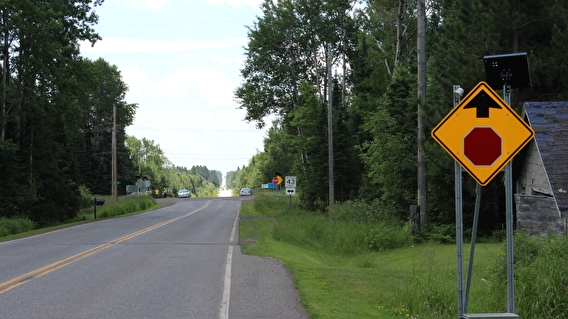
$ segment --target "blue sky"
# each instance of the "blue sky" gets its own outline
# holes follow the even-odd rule
[[[100,57],[118,67],[129,89],[125,102],[138,104],[134,125],[125,129],[128,135],[152,140],[163,150],[165,155],[174,165],[188,167],[200,165],[225,173],[248,164],[249,159],[262,149],[266,131],[256,129],[254,123],[244,122],[245,111],[237,109],[238,104],[234,100],[234,91],[242,81],[240,74],[244,61],[244,47],[247,43],[247,26],[251,26],[261,12],[259,7],[263,0],[105,0],[102,6],[94,8],[100,19],[95,29],[103,39],[91,47],[87,43],[81,46],[82,55],[94,60]]]

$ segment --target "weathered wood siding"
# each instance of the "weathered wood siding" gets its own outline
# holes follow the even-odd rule
[[[552,194],[552,190],[540,155],[535,142],[533,141],[527,145],[527,154],[525,159],[517,181],[517,193],[525,195],[534,195],[538,193]]]
[[[559,213],[557,207],[554,197],[540,196],[535,196],[515,194],[515,200],[517,215],[517,228],[526,231],[530,234],[543,236],[552,233],[559,235],[566,235],[566,218],[561,218]]]

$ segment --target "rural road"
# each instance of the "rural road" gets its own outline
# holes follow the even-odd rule
[[[238,224],[241,202],[250,198],[221,197],[217,198],[161,199],[167,205],[152,212],[120,218],[103,220],[21,239],[0,243],[0,318],[5,319],[83,319],[159,318],[234,319],[298,319],[309,318],[301,305],[290,274],[279,261],[243,255],[238,244]]]

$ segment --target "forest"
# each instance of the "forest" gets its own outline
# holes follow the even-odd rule
[[[268,130],[263,151],[253,155],[248,164],[226,174],[229,187],[259,187],[271,180],[275,172],[297,176],[299,199],[306,208],[325,212],[329,206],[349,201],[370,201],[401,220],[408,220],[410,205],[417,205],[420,191],[428,201],[421,209],[431,223],[453,224],[453,160],[430,138],[430,131],[452,108],[452,85],[459,84],[466,92],[484,79],[483,56],[520,52],[528,52],[533,87],[513,90],[511,106],[519,113],[524,101],[568,99],[568,57],[566,51],[568,40],[568,3],[564,1],[508,0],[504,1],[466,0],[358,0],[266,0],[261,4],[262,14],[248,26],[248,38],[241,75],[243,79],[233,94],[240,108],[246,110],[245,120]],[[186,168],[171,163],[155,141],[127,136],[124,129],[133,123],[138,105],[125,102],[127,88],[117,67],[101,59],[94,61],[81,57],[79,42],[87,41],[93,44],[101,39],[96,30],[98,18],[93,8],[104,4],[102,0],[48,1],[18,0],[0,0],[0,51],[2,76],[0,86],[0,217],[24,216],[41,223],[72,218],[81,207],[82,194],[109,194],[111,190],[111,146],[113,123],[116,119],[117,180],[123,185],[133,184],[139,176],[151,180],[153,188],[175,190],[186,187],[196,195],[209,193],[221,185],[221,173],[201,166]],[[503,187],[499,177],[485,188],[480,226],[485,232],[498,228],[504,218]],[[420,99],[418,80],[418,41],[421,35],[425,38],[426,97]],[[472,211],[475,183],[468,179],[464,189],[464,211]],[[329,200],[329,131],[333,142],[333,204]],[[425,32],[419,32],[419,4],[425,4]],[[124,187],[119,187],[119,196],[124,194]],[[327,105],[332,105],[331,119]]]
[[[338,0],[321,1],[305,0],[263,1],[263,14],[249,26],[245,65],[241,70],[243,81],[235,93],[235,98],[246,112],[246,120],[270,129],[262,152],[255,155],[246,166],[228,179],[238,185],[258,185],[269,182],[276,172],[297,176],[297,192],[304,207],[326,213],[330,205],[350,201],[365,201],[404,221],[409,219],[411,205],[421,204],[420,212],[429,224],[450,225],[454,224],[454,160],[430,137],[430,132],[453,107],[453,85],[459,85],[467,92],[486,78],[483,60],[485,56],[526,52],[529,58],[532,87],[512,89],[511,107],[519,114],[525,101],[564,100],[568,97],[568,56],[565,49],[568,42],[568,2],[561,0],[546,2],[527,0],[490,1],[486,0],[378,0],[360,1]],[[504,189],[501,172],[484,190],[480,228],[482,234],[503,228],[505,207]],[[426,98],[422,100],[419,89],[419,37],[425,33]],[[466,177],[464,188],[464,220],[471,220],[475,198],[475,181]],[[333,197],[329,195],[329,162],[333,163]],[[423,32],[419,28],[421,1],[425,7]],[[333,143],[333,162],[328,159],[328,139]],[[264,121],[269,115],[277,117],[271,124]],[[419,193],[425,194],[425,202],[420,203]],[[332,122],[327,121],[331,104]]]

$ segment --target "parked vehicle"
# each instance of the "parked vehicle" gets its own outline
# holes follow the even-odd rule
[[[249,188],[241,188],[240,192],[240,196],[251,196],[252,194],[252,190]]]
[[[186,189],[181,189],[183,190],[179,190],[177,195],[179,199],[180,198],[190,198],[191,196],[190,192]]]

